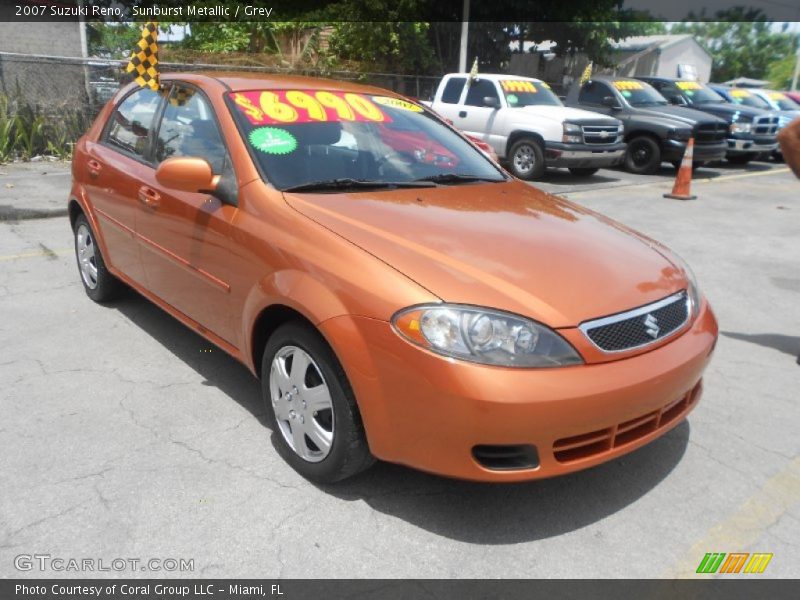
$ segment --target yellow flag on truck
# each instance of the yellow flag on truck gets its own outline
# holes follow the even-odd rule
[[[593,62],[589,62],[583,72],[578,83],[582,85],[591,78],[593,65]]]
[[[131,57],[125,72],[136,72],[135,82],[143,87],[150,87],[153,91],[158,91],[160,86],[158,67],[158,52],[157,39],[158,35],[157,22],[147,22],[143,28],[141,38],[132,52]]]

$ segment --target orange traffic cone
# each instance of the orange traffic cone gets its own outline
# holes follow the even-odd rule
[[[694,139],[690,138],[688,143],[671,193],[667,193],[663,195],[666,198],[670,198],[682,200],[691,200],[696,199],[696,195],[691,195],[690,191],[690,187],[692,175],[693,153]]]

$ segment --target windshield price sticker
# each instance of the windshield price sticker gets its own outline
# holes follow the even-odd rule
[[[702,89],[699,83],[692,81],[681,81],[676,83],[677,87],[682,90],[697,90]]]
[[[272,127],[260,127],[255,129],[249,134],[248,139],[253,147],[263,153],[277,155],[283,155],[293,152],[297,147],[297,142],[295,137],[289,132],[283,129]]]
[[[642,83],[637,81],[627,80],[621,80],[619,81],[614,81],[613,84],[616,89],[621,90],[640,90],[645,88]]]
[[[373,102],[362,94],[327,91],[276,90],[272,91],[253,91],[232,93],[230,96],[238,108],[246,117],[252,125],[286,124],[344,121],[375,122],[391,122],[391,118],[387,115]]]
[[[501,80],[500,82],[501,86],[505,92],[522,92],[537,93],[537,89],[533,82],[520,80]]]
[[[744,98],[749,97],[752,95],[750,93],[745,90],[737,89],[735,89],[730,91],[730,95],[733,97],[738,98]]]
[[[769,98],[775,100],[786,100],[787,96],[781,92],[769,92],[768,95]]]
[[[385,106],[413,112],[423,112],[423,108],[413,103],[397,98],[381,96],[372,96],[372,100],[376,103]]]

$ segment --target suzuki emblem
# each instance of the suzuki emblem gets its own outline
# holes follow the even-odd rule
[[[646,328],[646,333],[652,337],[653,339],[657,338],[660,331],[657,320],[652,314],[648,314],[644,320],[644,324]]]

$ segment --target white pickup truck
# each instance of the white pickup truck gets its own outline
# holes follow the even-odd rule
[[[471,78],[465,73],[447,74],[440,83],[430,107],[463,132],[488,143],[516,177],[528,180],[540,177],[547,167],[567,167],[576,176],[592,176],[599,168],[615,165],[622,161],[626,146],[623,140],[623,124],[618,119],[589,111],[565,107],[544,81],[512,75],[480,74]]]

